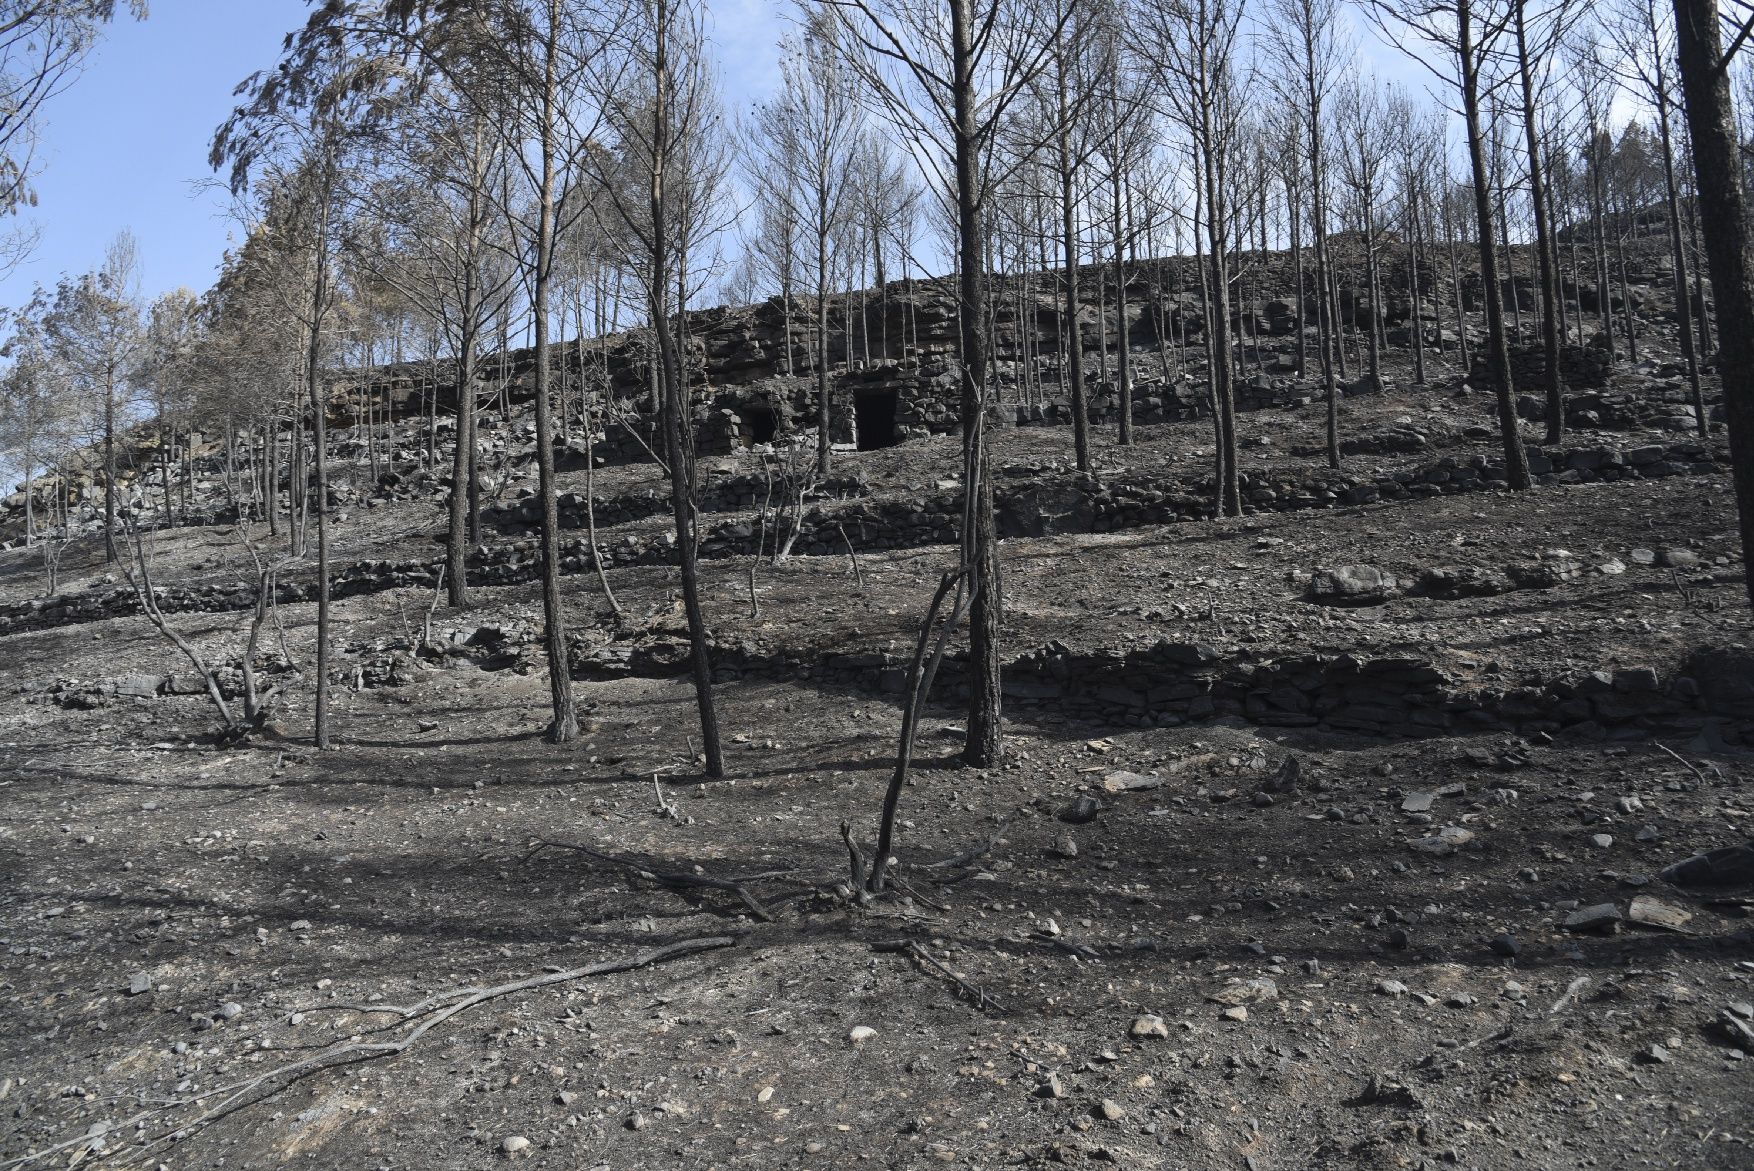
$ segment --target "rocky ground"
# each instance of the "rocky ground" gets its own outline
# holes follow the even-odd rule
[[[703,562],[722,658],[728,779],[700,782],[691,690],[658,651],[680,629],[672,570],[653,564],[611,572],[625,615],[613,616],[588,573],[567,578],[585,737],[570,746],[543,743],[547,688],[529,644],[541,611],[533,584],[483,588],[470,614],[431,613],[430,588],[387,588],[336,604],[338,748],[310,750],[308,687],[293,682],[272,736],[216,746],[208,701],[172,684],[188,664],[138,616],[59,624],[0,637],[0,826],[1,1166],[758,1168],[1098,1165],[1144,1168],[1754,1166],[1749,1077],[1754,1074],[1754,860],[1731,853],[1706,875],[1670,865],[1754,837],[1750,627],[1727,474],[1712,470],[1396,500],[1006,540],[1007,654],[1044,689],[1014,695],[1003,768],[960,769],[952,667],[902,804],[900,899],[862,907],[847,899],[842,822],[867,839],[892,763],[899,715],[886,681],[952,551],[935,545],[794,558],[775,567],[729,556]],[[1373,474],[1493,456],[1484,400],[1450,379],[1347,403],[1347,435],[1373,439],[1347,470]],[[337,561],[431,557],[436,497],[357,505],[337,527]],[[920,499],[954,473],[954,439],[845,457],[868,501]],[[1203,476],[1210,431],[1194,423],[1148,428],[1137,449],[1100,448],[1103,480]],[[238,581],[248,560],[226,528],[156,535],[158,580],[184,585]],[[1248,468],[1307,470],[1322,427],[1319,403],[1242,417]],[[997,463],[1022,479],[1070,464],[1064,428],[1004,432]],[[177,614],[177,628],[221,662],[239,654],[245,614]],[[1117,680],[1154,654],[1208,690],[1209,706]],[[1361,734],[1353,716],[1429,690],[1437,721]],[[0,553],[0,603],[20,603],[41,589],[34,555]],[[281,606],[290,658],[308,670],[315,614],[306,603]],[[105,587],[101,552],[83,544],[66,558],[72,588]],[[1623,449],[1688,437],[1622,427],[1573,440]],[[605,498],[651,487],[649,467],[604,471]],[[1395,663],[1362,698],[1340,667]],[[724,459],[708,477],[748,473],[748,459]]]

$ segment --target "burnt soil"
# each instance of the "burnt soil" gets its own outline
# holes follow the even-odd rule
[[[900,714],[893,698],[805,682],[737,681],[716,688],[729,777],[702,783],[692,689],[682,678],[578,682],[582,739],[546,744],[546,679],[463,661],[396,687],[335,690],[336,749],[309,748],[309,687],[294,687],[274,734],[222,747],[202,697],[112,698],[87,711],[46,702],[46,684],[187,670],[174,648],[133,617],[4,637],[0,722],[0,1166],[463,1168],[994,1168],[1045,1163],[1139,1168],[1754,1167],[1753,1065],[1718,1020],[1754,995],[1748,891],[1685,892],[1657,877],[1671,861],[1754,837],[1754,758],[1716,738],[1520,741],[1501,734],[1394,740],[1222,721],[1151,730],[1078,723],[1039,709],[1015,713],[1002,768],[958,768],[960,712],[949,695],[927,716],[900,826],[901,897],[862,907],[847,898],[843,820],[868,841],[892,764]],[[1126,648],[1166,637],[1289,654],[1362,649],[1495,676],[1651,666],[1667,676],[1696,649],[1745,650],[1751,638],[1727,475],[1551,487],[1004,543],[1008,647]],[[747,558],[704,562],[709,619],[718,631],[798,648],[907,650],[948,548],[842,555],[758,568],[759,616],[751,616]],[[1454,601],[1411,596],[1361,610],[1314,606],[1302,594],[1309,570],[1356,561],[1407,574],[1432,565],[1504,565],[1562,548],[1586,571],[1551,588]],[[437,1025],[405,1050],[282,1079],[273,1073],[343,1042],[394,1039],[412,1027],[375,1008],[617,960],[697,939],[724,941],[631,971],[579,977],[492,998]],[[406,589],[338,602],[335,638],[345,665],[422,628],[432,597]],[[340,559],[431,550],[437,504],[403,500],[339,523]],[[1452,398],[1453,382],[1347,404],[1349,435],[1421,420],[1485,422],[1484,398]],[[882,492],[927,490],[956,467],[952,439],[845,457]],[[231,580],[243,562],[226,529],[158,534],[159,580]],[[1131,453],[1101,441],[1103,465],[1186,475],[1202,466],[1210,431],[1193,423],[1149,429]],[[1278,465],[1321,434],[1319,406],[1241,418],[1247,462]],[[1643,896],[1692,915],[1678,930],[1565,931],[1570,909]],[[471,614],[435,613],[434,631],[539,623],[540,595],[532,585],[479,590]],[[611,574],[632,621],[675,628],[674,574],[654,567]],[[744,880],[769,919],[722,889],[678,888],[542,841],[582,844],[657,869]],[[1064,428],[1005,432],[997,463],[1070,463]],[[237,653],[244,614],[185,614],[177,627],[220,659]],[[566,578],[571,621],[583,632],[612,627],[592,578]],[[35,560],[0,554],[0,594],[17,601],[37,591]],[[1700,555],[1683,575],[1629,557],[1658,542]],[[314,607],[283,607],[294,657],[310,658]],[[1435,858],[1412,844],[1448,825],[1474,835],[1459,852]],[[101,579],[101,552],[83,545],[67,556],[73,579]],[[610,469],[598,491],[629,490],[651,469]],[[1260,800],[1287,757],[1300,762],[1299,782]],[[1348,466],[1390,467],[1422,457],[1354,456]],[[1441,789],[1427,812],[1402,811],[1407,795]],[[1097,799],[1094,820],[1066,821],[1079,796]],[[270,1076],[237,1100],[222,1087]]]

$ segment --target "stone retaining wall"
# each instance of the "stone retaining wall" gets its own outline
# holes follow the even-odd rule
[[[1008,662],[1002,677],[1008,712],[1021,720],[1035,711],[1117,726],[1166,727],[1232,717],[1263,726],[1298,727],[1390,737],[1419,737],[1486,732],[1563,735],[1600,740],[1697,733],[1710,721],[1727,742],[1754,742],[1754,657],[1677,664],[1664,670],[1642,666],[1510,681],[1490,675],[1476,664],[1447,669],[1421,659],[1324,654],[1275,659],[1215,645],[1164,640],[1144,648],[1073,650],[1054,642]],[[834,653],[732,644],[714,650],[717,679],[765,678],[814,683],[892,695],[904,692],[908,657],[880,652]],[[687,661],[681,644],[600,647],[575,657],[574,677],[599,680],[633,674],[662,677],[685,673]],[[966,697],[966,664],[959,650],[947,655],[939,675],[938,697]]]
[[[1000,534],[1012,538],[1111,531],[1211,518],[1210,480],[1161,481],[1142,476],[1101,485],[1078,476],[1048,476],[1022,468],[1018,483],[1000,482],[995,492]],[[1243,476],[1244,498],[1251,512],[1294,511],[1472,492],[1505,486],[1504,471],[1486,456],[1446,456],[1424,467],[1369,477],[1325,470]],[[915,501],[857,501],[836,507],[808,509],[794,552],[805,555],[843,555],[849,542],[860,552],[954,543],[962,511],[961,492],[943,492]],[[1711,474],[1727,466],[1727,455],[1695,442],[1616,449],[1591,447],[1549,453],[1530,449],[1531,470],[1544,485]],[[33,600],[0,608],[0,635],[137,614],[140,607],[130,588],[116,588]],[[342,598],[397,588],[435,588],[441,557],[421,561],[364,561],[348,566],[332,579],[331,596]],[[538,577],[539,541],[533,536],[499,543],[470,560],[472,583],[489,586],[518,584]],[[245,610],[256,604],[253,584],[160,587],[159,604],[166,613]],[[609,567],[670,565],[677,559],[673,531],[599,541],[598,553]],[[701,536],[700,556],[712,558],[754,554],[758,539],[770,550],[774,539],[751,518],[714,525]],[[581,573],[591,568],[584,541],[562,545],[562,572]],[[277,596],[283,603],[315,600],[315,582],[294,580],[281,582]]]

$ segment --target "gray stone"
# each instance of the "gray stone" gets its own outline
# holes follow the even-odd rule
[[[1398,595],[1400,591],[1396,578],[1372,566],[1354,564],[1319,570],[1313,574],[1309,588],[1309,597],[1316,602],[1337,605],[1366,605],[1380,603]]]
[[[1613,932],[1624,918],[1614,903],[1604,903],[1581,908],[1568,914],[1562,924],[1565,930],[1578,933],[1601,932]]]
[[[1754,842],[1722,848],[1688,858],[1665,869],[1661,875],[1664,880],[1679,886],[1704,887],[1725,887],[1754,883]]]
[[[1632,899],[1628,909],[1627,917],[1632,922],[1671,931],[1683,931],[1693,916],[1692,912],[1664,902],[1647,895],[1640,895]]]
[[[119,679],[116,684],[116,693],[121,696],[148,698],[158,696],[163,680],[162,676],[146,675],[131,675]]]
[[[152,978],[149,974],[143,972],[135,974],[130,978],[127,991],[129,996],[133,996],[151,992],[154,986]]]
[[[1434,857],[1446,857],[1452,855],[1475,838],[1473,832],[1459,827],[1445,826],[1436,834],[1418,839],[1411,843],[1411,848],[1417,852]]]
[[[1232,1006],[1275,1000],[1278,996],[1278,989],[1275,981],[1267,977],[1257,977],[1230,983],[1208,995],[1207,999],[1215,1003]]]
[[[1160,787],[1164,782],[1164,778],[1159,774],[1141,774],[1123,770],[1110,773],[1103,778],[1104,788],[1110,792],[1144,791]]]
[[[1170,1034],[1166,1023],[1162,1017],[1154,1014],[1145,1014],[1135,1018],[1131,1024],[1128,1033],[1129,1037],[1137,1039],[1168,1039]]]
[[[1101,803],[1089,795],[1080,795],[1072,803],[1061,810],[1058,816],[1061,821],[1071,824],[1085,824],[1093,821],[1102,809]]]
[[[1438,795],[1435,791],[1423,791],[1410,794],[1403,800],[1400,808],[1404,812],[1412,813],[1429,811]]]

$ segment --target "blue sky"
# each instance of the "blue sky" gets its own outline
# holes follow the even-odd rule
[[[85,73],[47,107],[37,182],[39,206],[25,215],[39,226],[42,238],[33,259],[0,283],[0,306],[15,307],[27,299],[34,284],[52,285],[61,275],[83,272],[100,264],[106,246],[120,229],[132,229],[140,243],[144,290],[151,294],[183,284],[199,292],[209,286],[233,226],[226,215],[230,199],[221,191],[199,193],[194,185],[210,177],[205,156],[213,131],[233,107],[232,90],[246,75],[273,62],[284,34],[304,21],[305,0],[153,0],[148,21],[122,20],[110,28],[88,62]]]
[[[142,262],[142,291],[149,296],[183,285],[199,293],[211,285],[220,257],[237,230],[228,194],[214,182],[206,161],[211,134],[233,107],[232,89],[246,76],[275,62],[286,33],[304,24],[311,0],[152,0],[148,21],[122,20],[110,28],[79,79],[47,108],[37,187],[41,204],[26,215],[42,232],[34,258],[0,282],[0,307],[15,307],[27,300],[33,287],[98,267],[108,242],[124,227],[135,232]],[[755,100],[767,97],[778,83],[777,39],[788,29],[788,0],[708,0],[715,55],[732,124]],[[1354,22],[1349,12],[1345,19],[1368,67],[1421,89],[1424,79],[1417,69]]]
[[[285,33],[302,25],[309,11],[307,0],[151,0],[148,21],[122,20],[110,28],[79,79],[47,108],[37,184],[39,207],[26,213],[42,233],[33,259],[0,282],[0,306],[15,307],[27,300],[33,287],[98,267],[108,242],[122,229],[132,229],[140,244],[143,292],[150,295],[183,285],[199,293],[208,287],[236,226],[229,214],[231,199],[222,189],[200,190],[211,177],[206,155],[213,131],[233,109],[233,88],[248,75],[275,62]],[[714,34],[729,107],[738,112],[777,81],[775,42],[783,29],[775,0],[714,0]]]

